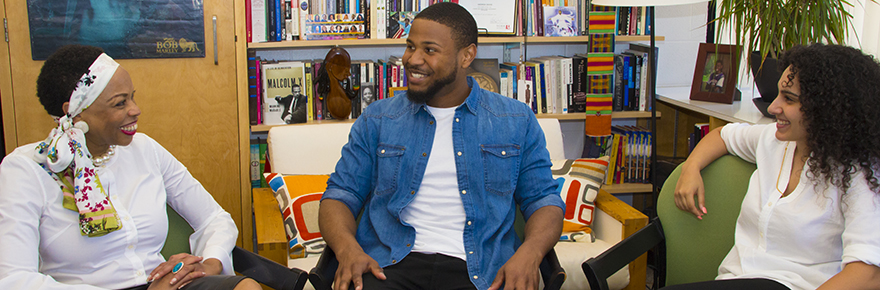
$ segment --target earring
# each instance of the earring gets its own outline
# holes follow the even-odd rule
[[[83,133],[84,134],[88,132],[89,131],[89,127],[87,123],[84,121],[79,121],[74,124],[74,128],[80,129]]]

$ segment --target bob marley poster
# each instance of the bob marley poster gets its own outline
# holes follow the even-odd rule
[[[202,0],[27,0],[32,52],[33,60],[44,60],[59,47],[69,44],[81,44],[101,47],[110,56],[117,59],[205,57],[205,47],[204,24]]]

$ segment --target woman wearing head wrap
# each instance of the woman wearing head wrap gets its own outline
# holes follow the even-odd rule
[[[137,121],[141,112],[134,100],[135,92],[129,73],[97,47],[71,45],[61,48],[47,59],[38,78],[37,96],[49,114],[55,117],[58,124],[44,141],[19,147],[4,159],[0,169],[0,289],[199,289],[260,289],[254,280],[233,276],[231,255],[238,233],[233,220],[181,163],[153,139],[137,131]],[[161,254],[168,230],[166,203],[189,222],[195,231],[189,238],[193,254],[176,254],[166,261]]]

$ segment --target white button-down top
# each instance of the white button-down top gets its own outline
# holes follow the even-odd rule
[[[196,231],[190,238],[193,254],[209,258],[217,258],[222,262],[225,274],[234,274],[232,270],[231,251],[235,244],[238,232],[232,219],[183,165],[158,143],[144,134],[136,134],[130,146],[117,146],[116,154],[106,165],[98,168],[98,176],[120,218],[123,228],[100,237],[87,237],[80,234],[77,213],[62,207],[62,193],[56,182],[31,158],[36,144],[23,145],[6,157],[0,166],[0,289],[119,289],[145,284],[149,273],[164,260],[160,253],[166,238],[168,228],[166,202],[188,221]]]

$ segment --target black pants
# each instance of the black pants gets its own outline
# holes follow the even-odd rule
[[[242,276],[222,275],[213,275],[196,279],[181,289],[184,290],[205,290],[214,289],[231,290],[235,288],[237,284],[247,277]],[[148,284],[127,288],[122,290],[147,290],[150,284]]]
[[[742,289],[749,290],[790,290],[789,288],[773,280],[759,278],[754,279],[733,279],[717,280],[683,284],[669,286],[661,288],[661,290],[699,290],[703,289],[720,290],[738,290]]]
[[[369,272],[362,275],[365,290],[380,289],[398,289],[402,290],[421,289],[477,289],[468,277],[467,266],[466,262],[460,259],[440,254],[427,254],[412,252],[408,256],[398,263],[387,267],[383,269],[386,277],[384,281],[376,278]]]

